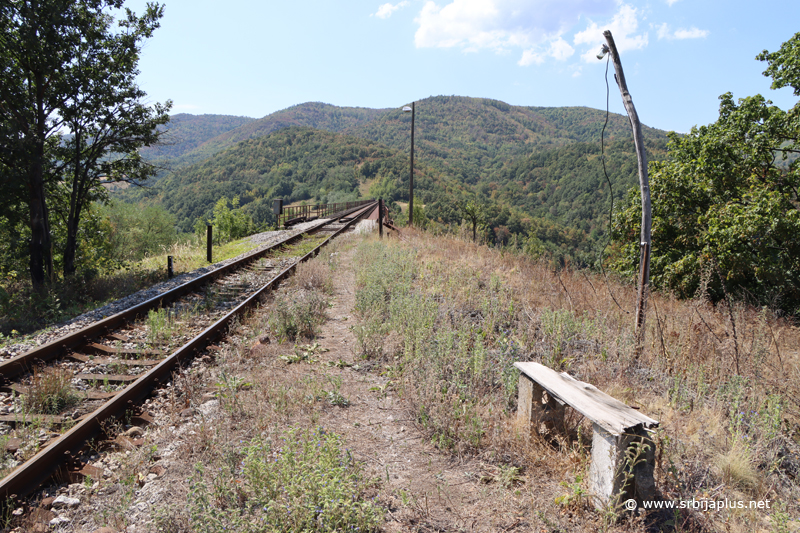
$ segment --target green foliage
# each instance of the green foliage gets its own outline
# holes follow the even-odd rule
[[[800,96],[800,33],[796,33],[795,35],[783,44],[777,52],[771,53],[765,50],[755,58],[761,61],[768,61],[768,67],[762,74],[773,79],[771,89],[777,89],[789,86],[793,88],[795,96]]]
[[[362,495],[371,487],[348,450],[343,451],[340,436],[318,429],[313,431],[293,429],[276,439],[257,437],[243,447],[241,461],[207,473],[203,465],[198,463],[190,480],[189,509],[194,532],[215,533],[227,530],[245,533],[266,532],[303,532],[376,531],[383,519],[382,510],[371,500],[363,500]]]
[[[137,151],[142,146],[156,143],[160,133],[154,128],[167,121],[170,104],[144,104],[146,94],[136,85],[137,67],[142,42],[153,34],[163,13],[163,6],[149,3],[141,17],[128,10],[116,25],[111,12],[122,8],[123,0],[45,0],[34,5],[24,1],[13,0],[0,5],[0,32],[3,36],[3,45],[0,49],[0,98],[5,103],[0,108],[0,182],[1,192],[11,200],[13,217],[8,220],[11,228],[16,228],[22,212],[29,211],[31,280],[38,287],[55,279],[51,225],[59,218],[66,229],[66,239],[59,248],[65,276],[76,274],[81,236],[80,228],[83,212],[91,203],[106,198],[106,182],[142,180],[153,174],[153,167],[142,160]]]
[[[205,242],[207,229],[207,225],[213,225],[212,237],[215,244],[220,244],[241,238],[251,234],[255,231],[255,226],[251,217],[239,207],[239,197],[235,196],[230,200],[226,197],[219,199],[214,206],[212,218],[206,220],[200,217],[195,221],[194,230],[196,236],[200,242]]]
[[[111,229],[106,235],[110,245],[109,250],[115,260],[120,261],[137,261],[148,255],[160,253],[167,249],[179,239],[175,227],[176,222],[174,216],[159,206],[139,206],[125,202],[117,201],[112,201],[99,208],[99,214],[107,219]]]
[[[81,212],[77,235],[81,243],[74,258],[75,271],[68,281],[80,280],[87,281],[95,278],[99,275],[110,273],[120,267],[121,257],[117,256],[114,242],[111,238],[114,233],[114,228],[103,207],[98,204],[93,204],[85,207]],[[0,240],[6,244],[0,251],[0,284],[19,281],[23,278],[22,273],[26,271],[30,260],[28,247],[31,237],[30,226],[19,222],[11,226],[9,217],[4,219],[0,214]],[[64,219],[56,216],[50,223],[50,232],[54,253],[51,257],[55,270],[64,269],[64,256],[63,251],[68,238],[68,229]]]
[[[797,191],[800,180],[797,167],[793,162],[786,170],[777,164],[781,155],[798,148],[796,141],[800,136],[800,116],[793,111],[788,113],[776,107],[759,95],[734,101],[729,93],[721,96],[720,117],[716,123],[694,129],[686,136],[671,135],[669,161],[651,163],[650,172],[653,213],[651,264],[651,278],[654,286],[672,290],[684,298],[703,292],[716,301],[724,298],[726,291],[759,304],[773,306],[795,313],[800,309],[800,220]],[[628,275],[638,268],[638,243],[640,208],[638,189],[630,189],[627,206],[615,214],[614,237],[618,244],[614,268]]]
[[[486,214],[483,205],[474,199],[463,201],[459,204],[459,208],[463,217],[471,225],[473,242],[477,237],[477,228],[486,223]]]
[[[239,209],[239,196],[234,196],[230,201],[230,207],[228,207],[228,199],[224,197],[219,200],[215,205],[213,211],[213,218],[210,222],[217,229],[216,233],[219,238],[219,242],[226,242],[246,236],[252,233],[253,225],[252,219],[245,213]]]

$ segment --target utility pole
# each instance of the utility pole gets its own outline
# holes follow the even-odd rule
[[[642,206],[642,215],[640,239],[640,267],[635,324],[636,340],[635,357],[639,356],[644,348],[646,307],[649,288],[649,281],[651,238],[651,202],[646,155],[640,121],[627,86],[618,52],[611,32],[607,30],[603,32],[616,73],[615,77],[620,90],[624,106],[628,114],[632,128],[638,163],[638,168]]]
[[[415,102],[412,102],[412,107],[405,106],[403,109],[404,113],[410,111],[412,115],[411,136],[410,163],[409,199],[409,227],[413,227],[413,186],[414,164],[414,135],[415,113]]]

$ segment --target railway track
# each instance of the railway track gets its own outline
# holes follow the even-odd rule
[[[14,396],[17,407],[13,413],[0,414],[0,422],[13,426],[14,430],[1,453],[24,450],[36,452],[0,481],[0,498],[9,504],[31,493],[54,475],[63,479],[86,473],[82,455],[87,443],[102,433],[104,425],[127,412],[134,422],[148,423],[147,416],[136,407],[157,387],[170,381],[174,367],[200,352],[213,340],[223,335],[231,321],[258,303],[263,295],[292,273],[297,264],[314,256],[329,241],[349,229],[377,208],[375,202],[336,214],[308,229],[302,234],[286,238],[273,245],[185,283],[169,291],[0,364],[0,391]]]

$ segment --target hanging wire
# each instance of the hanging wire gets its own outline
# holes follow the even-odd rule
[[[631,313],[621,307],[615,296],[608,282],[607,276],[603,266],[603,255],[610,242],[614,202],[613,186],[608,175],[605,162],[604,143],[604,135],[609,119],[609,106],[610,92],[608,80],[608,68],[611,54],[608,52],[605,73],[606,95],[606,111],[605,122],[601,132],[601,159],[604,175],[609,187],[610,195],[610,203],[608,229],[606,241],[599,254],[599,265],[610,294],[614,302],[618,308],[627,314]]]

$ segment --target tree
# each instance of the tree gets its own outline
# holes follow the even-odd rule
[[[477,235],[477,229],[479,225],[485,224],[486,220],[484,207],[480,203],[473,199],[463,201],[460,205],[460,210],[463,216],[472,226],[472,234],[473,242],[476,241]]]
[[[145,95],[135,84],[141,41],[151,35],[163,13],[163,6],[148,4],[145,14],[139,18],[128,9],[117,30],[113,29],[112,10],[123,8],[123,0],[7,0],[0,5],[0,31],[3,41],[0,51],[0,124],[2,128],[0,155],[8,172],[0,184],[3,193],[25,189],[30,231],[30,271],[33,284],[38,287],[54,275],[49,206],[62,198],[67,203],[57,206],[67,224],[68,234],[64,252],[64,274],[75,272],[74,262],[81,211],[92,201],[105,198],[101,181],[146,179],[154,170],[137,156],[137,148],[155,143],[158,137],[155,127],[166,122],[170,103],[148,107],[141,102]],[[65,143],[60,140],[65,129],[71,132]]]
[[[793,313],[800,311],[800,202],[800,169],[786,158],[800,149],[800,109],[797,105],[786,113],[759,94],[734,101],[730,92],[721,96],[719,120],[707,126],[696,127],[686,136],[671,134],[668,161],[651,163],[653,206],[653,244],[651,270],[654,284],[674,291],[681,296],[690,297],[702,290],[715,301],[730,292],[762,305],[776,306]],[[800,59],[800,34],[797,34],[775,54],[764,52],[757,57],[770,63],[765,74],[773,77],[773,87],[800,87],[798,70],[792,68]],[[612,236],[619,242],[634,240],[638,227],[638,192],[633,190],[628,195],[629,206],[616,214]],[[638,256],[638,245],[617,245],[616,269],[632,274]]]

